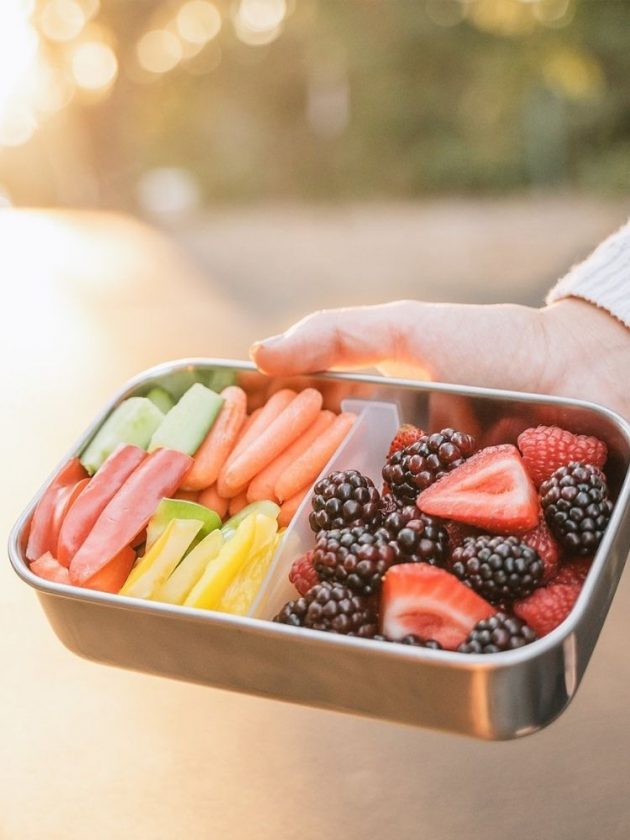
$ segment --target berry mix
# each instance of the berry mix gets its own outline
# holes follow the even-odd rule
[[[517,445],[501,444],[478,449],[473,436],[448,428],[432,435],[406,423],[392,441],[382,472],[383,484],[381,493],[370,479],[356,470],[336,471],[314,484],[309,522],[314,534],[312,549],[295,560],[288,576],[299,596],[287,603],[273,620],[288,625],[422,647],[470,653],[487,654],[519,648],[551,632],[568,616],[583,586],[593,556],[603,536],[613,507],[603,469],[608,447],[599,439],[548,426],[527,429],[518,437]]]

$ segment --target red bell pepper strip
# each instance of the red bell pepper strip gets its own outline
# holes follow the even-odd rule
[[[146,456],[146,452],[135,445],[122,445],[110,455],[91,479],[88,486],[72,506],[62,523],[56,550],[56,557],[66,568],[90,532],[103,510]]]
[[[150,453],[134,471],[104,509],[70,564],[70,578],[72,583],[83,585],[106,565],[129,544],[146,526],[161,499],[172,495],[178,488],[184,475],[194,462],[191,457],[179,451],[163,448]]]
[[[26,552],[26,558],[30,561],[36,560],[47,552],[54,554],[57,547],[58,527],[61,521],[60,512],[63,508],[63,503],[67,501],[69,496],[69,489],[87,477],[87,473],[77,458],[72,458],[59,472],[45,491],[38,503],[32,518]]]

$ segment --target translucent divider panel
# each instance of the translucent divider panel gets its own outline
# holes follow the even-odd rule
[[[389,446],[400,424],[398,405],[388,402],[370,402],[349,399],[342,402],[342,409],[357,414],[357,419],[348,435],[321,473],[320,478],[334,470],[356,469],[371,478],[379,489],[382,481],[381,472]],[[297,597],[296,591],[288,579],[288,574],[294,559],[314,547],[314,534],[309,525],[308,519],[311,508],[311,495],[309,492],[296,513],[277,551],[269,571],[249,614],[254,617],[272,619],[287,601]]]

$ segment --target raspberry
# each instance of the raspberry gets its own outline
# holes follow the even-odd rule
[[[453,552],[451,572],[492,604],[504,603],[527,596],[539,585],[543,571],[542,561],[534,550],[512,535],[508,537],[483,535],[476,538],[467,538],[462,545]]]
[[[367,599],[354,593],[346,587],[325,581],[311,588],[306,595],[287,603],[273,620],[287,625],[367,638],[372,638],[377,632],[377,619],[373,608]]]
[[[439,478],[459,466],[475,451],[476,445],[474,439],[469,435],[450,429],[445,429],[438,433],[424,435],[411,445],[394,453],[387,460],[382,472],[383,480],[396,498],[404,504],[414,503],[419,493],[435,482]]]
[[[575,461],[592,464],[597,467],[602,467],[607,459],[607,445],[593,436],[577,435],[555,426],[539,426],[525,430],[519,435],[517,443],[528,471],[537,486],[547,479],[558,469]]]
[[[316,572],[322,580],[327,580],[342,584],[358,594],[371,595],[378,591],[383,575],[396,560],[395,548],[389,542],[387,533],[381,530],[373,534],[365,528],[357,527],[320,532],[313,554],[313,564]]]
[[[447,533],[449,544],[449,548],[451,555],[454,550],[461,545],[467,537],[476,536],[481,535],[477,528],[451,520],[438,520]]]
[[[493,616],[477,623],[466,639],[458,648],[458,652],[469,653],[478,653],[485,654],[515,649],[535,640],[536,636],[535,632],[519,618],[511,616],[503,612],[498,612]]]
[[[561,544],[576,554],[583,555],[593,554],[600,542],[609,521],[613,506],[608,496],[608,489],[603,473],[595,466],[572,461],[569,465],[557,469],[550,478],[542,483],[540,489],[542,507],[548,524],[552,532]]]
[[[552,581],[553,585],[558,584],[576,585],[581,586],[584,582],[592,564],[592,559],[583,557],[576,557],[564,563],[563,564]]]
[[[581,585],[557,584],[553,583],[546,587],[541,587],[524,599],[515,602],[513,607],[514,613],[530,627],[538,637],[543,637],[561,624],[569,614],[581,590]]]
[[[305,595],[315,584],[319,583],[319,577],[313,565],[313,551],[310,551],[299,557],[294,561],[289,572],[289,579],[301,595]]]
[[[387,456],[388,459],[396,452],[403,449],[419,440],[425,433],[418,427],[411,424],[403,424],[398,430],[397,434],[391,442]]]
[[[532,530],[520,535],[519,539],[533,549],[541,559],[543,564],[543,568],[542,583],[545,584],[554,578],[559,569],[560,555],[560,549],[556,541],[543,518],[538,525]]]
[[[313,490],[312,503],[313,509],[309,517],[310,528],[315,532],[359,525],[377,524],[380,517],[380,495],[370,478],[355,470],[336,471],[316,483]]]

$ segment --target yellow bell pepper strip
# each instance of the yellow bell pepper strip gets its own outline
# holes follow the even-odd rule
[[[188,553],[171,574],[169,578],[149,597],[153,600],[174,604],[183,604],[190,591],[200,578],[209,562],[218,555],[224,543],[224,537],[218,529],[208,535]]]
[[[162,534],[147,553],[140,560],[132,570],[125,584],[118,594],[140,598],[149,598],[160,587],[173,571],[203,525],[202,521],[194,520],[181,520],[173,519]]]
[[[209,562],[199,581],[195,585],[185,600],[184,605],[205,609],[214,609],[225,590],[249,556],[254,542],[256,529],[256,517],[252,515],[246,518],[239,526],[233,537],[225,542],[219,554]]]
[[[252,555],[246,564],[225,591],[216,608],[219,611],[237,615],[247,615],[259,591],[263,581],[268,571],[282,536],[277,534],[257,553]]]

